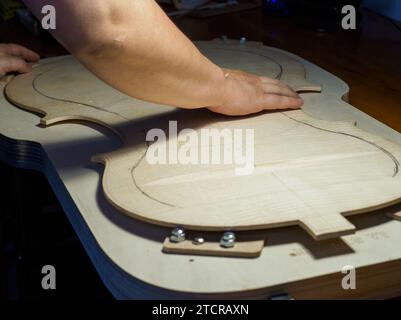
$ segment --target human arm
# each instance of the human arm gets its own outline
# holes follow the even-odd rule
[[[196,108],[207,107],[216,112],[232,115],[240,115],[258,112],[264,109],[299,108],[303,102],[294,91],[280,82],[270,79],[232,70],[223,70],[205,57],[194,45],[169,19],[154,0],[24,0],[39,18],[42,6],[49,4],[56,8],[57,18],[57,28],[53,32],[54,36],[92,72],[108,84],[129,95],[146,101],[186,108]]]

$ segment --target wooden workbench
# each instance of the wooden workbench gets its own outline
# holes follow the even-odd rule
[[[16,166],[33,168],[44,172],[103,281],[116,298],[122,298],[266,298],[274,294],[287,293],[296,298],[334,298],[389,297],[401,294],[401,271],[400,222],[390,219],[385,213],[398,212],[401,208],[394,207],[386,211],[349,219],[359,228],[356,234],[329,241],[315,242],[295,227],[269,231],[266,235],[268,241],[258,264],[253,260],[225,258],[165,255],[160,252],[160,243],[170,230],[150,225],[123,216],[108,204],[99,189],[102,167],[89,162],[91,155],[115,149],[119,144],[118,140],[106,134],[100,127],[77,124],[66,124],[45,129],[37,127],[38,116],[17,109],[1,98],[0,119],[18,119],[18,122],[2,121],[2,159]],[[336,68],[336,63],[354,68],[360,65],[367,65],[366,74],[360,75],[344,69],[340,76],[351,85],[351,102],[358,107],[365,108],[389,117],[381,120],[399,130],[400,118],[388,116],[397,108],[398,90],[389,90],[387,86],[377,86],[379,75],[369,73],[379,68],[389,72],[383,81],[400,76],[395,73],[397,62],[390,65],[389,59],[365,56],[364,62],[356,62],[351,52],[347,56],[344,42],[337,53],[345,61],[339,61],[334,55],[319,59],[327,59],[327,69]],[[401,135],[353,108],[337,110],[310,110],[314,116],[330,120],[358,120],[358,126],[369,132],[380,135],[401,144]],[[333,38],[320,41],[298,41],[306,48],[285,48],[313,60],[323,56],[322,51],[313,52],[326,41],[332,45]],[[347,264],[357,267],[357,290],[341,290],[341,268]],[[235,28],[248,24],[250,34],[254,35],[255,27],[250,25],[247,15],[260,16],[256,13],[242,13]],[[27,142],[26,127],[30,127],[29,140],[47,141],[41,145]],[[288,30],[290,25],[285,21],[280,30]],[[393,54],[391,50],[379,53],[384,57]],[[296,41],[287,39],[287,46],[293,46]],[[303,54],[297,50],[309,50],[314,54]],[[66,157],[66,153],[74,153],[80,157]],[[370,104],[380,97],[382,103]],[[389,85],[397,86],[400,82],[394,81]],[[229,21],[234,17],[217,18]],[[368,61],[378,60],[375,66]],[[242,31],[242,35],[255,38]],[[260,17],[262,24],[269,24]],[[279,43],[287,37],[283,34]],[[368,52],[374,48],[367,45]],[[78,132],[80,143],[76,144]],[[310,31],[300,31],[302,35]],[[22,146],[14,149],[15,144]]]
[[[193,40],[208,40],[224,35],[234,39],[238,39],[243,36],[252,41],[260,41],[267,45],[283,49],[298,55],[321,67],[345,81],[351,87],[349,100],[352,105],[401,133],[401,58],[401,33],[399,24],[391,22],[386,18],[368,10],[364,10],[358,31],[343,31],[324,33],[320,33],[301,27],[293,18],[264,16],[260,8],[242,12],[217,16],[206,19],[197,19],[186,16],[175,21],[178,27]],[[38,52],[44,58],[67,54],[66,50],[54,40],[49,37],[35,38],[15,20],[4,22],[0,21],[0,42],[14,42],[28,47]]]
[[[90,158],[94,154],[110,152],[120,146],[117,138],[95,125],[71,123],[45,128],[38,127],[39,116],[16,108],[1,95],[0,102],[0,157],[11,165],[40,170],[45,174],[104,283],[117,298],[262,298],[285,292],[295,298],[334,298],[389,297],[401,294],[401,271],[400,222],[392,219],[388,216],[401,210],[399,206],[351,219],[357,228],[357,233],[332,240],[317,242],[308,238],[297,228],[283,228],[264,231],[266,244],[260,257],[253,259],[164,254],[161,245],[171,229],[149,224],[125,216],[107,202],[101,188],[102,167],[91,162]],[[317,118],[328,120],[356,120],[359,128],[401,144],[401,135],[377,121],[347,104],[331,102],[317,105],[313,103],[319,93],[305,95],[305,112]],[[341,286],[342,268],[349,264],[357,269],[357,290],[343,290]],[[332,77],[321,69],[301,59],[308,71],[308,79],[313,82],[319,80],[326,87]],[[344,83],[336,92],[325,94],[340,96],[348,90]]]

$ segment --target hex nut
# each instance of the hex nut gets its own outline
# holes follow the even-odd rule
[[[186,236],[185,231],[183,227],[177,227],[173,229],[170,236],[170,241],[175,243],[182,242],[186,240]]]
[[[221,238],[220,242],[220,246],[224,247],[225,248],[231,248],[235,246],[236,237],[234,232],[228,231],[229,232],[225,232]]]

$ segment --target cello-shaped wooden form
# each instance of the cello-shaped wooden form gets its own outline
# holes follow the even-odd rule
[[[356,128],[353,123],[324,121],[308,116],[304,111],[268,112],[254,116],[235,118],[224,117],[204,110],[180,110],[175,108],[147,103],[127,96],[111,88],[96,78],[71,56],[61,60],[36,67],[32,73],[18,76],[5,87],[8,99],[21,108],[43,114],[41,123],[46,126],[68,120],[83,120],[98,123],[110,129],[122,139],[122,147],[111,153],[93,156],[94,161],[104,163],[103,192],[111,204],[128,215],[147,222],[171,227],[179,225],[196,230],[252,230],[294,225],[299,225],[317,240],[336,237],[353,232],[355,228],[344,216],[363,213],[401,202],[400,146]],[[237,129],[254,129],[254,166],[251,175],[236,175],[236,164],[151,164],[147,157],[152,144],[146,141],[146,134],[157,127],[168,133],[170,121],[176,121],[180,130],[190,128],[200,136],[203,129],[213,129],[233,131]],[[242,69],[282,80],[301,92],[333,89],[309,83],[305,66],[295,58],[282,51],[253,43],[242,45],[232,41],[198,42],[198,47],[212,60],[225,67]],[[184,145],[192,150],[212,149],[199,141],[182,140],[178,142],[178,148]],[[323,95],[313,100],[316,105],[327,103]]]

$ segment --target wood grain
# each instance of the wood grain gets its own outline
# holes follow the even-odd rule
[[[6,93],[10,100],[23,108],[45,114],[41,122],[46,125],[69,120],[83,120],[95,122],[113,130],[123,140],[124,146],[112,153],[95,156],[94,160],[104,163],[106,167],[103,179],[103,190],[108,200],[118,209],[136,218],[165,226],[181,225],[194,230],[248,230],[272,228],[298,224],[314,238],[320,240],[352,233],[355,227],[342,216],[366,212],[391,205],[401,200],[401,181],[399,172],[400,146],[367,133],[348,123],[324,121],[312,118],[301,111],[262,114],[255,117],[228,119],[200,111],[178,111],[174,108],[147,103],[128,97],[103,84],[70,57],[38,67],[30,74],[19,76],[7,86]],[[152,165],[144,161],[148,148],[143,134],[156,126],[166,129],[170,120],[178,121],[183,128],[204,129],[219,129],[252,128],[255,133],[255,169],[252,175],[241,177],[234,175],[233,165]],[[236,41],[218,41],[198,43],[199,48],[212,60],[225,67],[238,68],[279,79],[301,91],[320,91],[320,87],[307,80],[308,69],[291,54],[255,43],[241,45]],[[335,101],[345,104],[340,98],[345,92],[343,82],[326,73],[318,82],[324,82],[326,92],[342,92]],[[307,102],[316,106],[332,102],[326,96],[315,93],[313,101]]]
[[[44,128],[37,126],[40,118],[36,115],[14,107],[2,94],[0,100],[0,159],[14,166],[38,170],[45,174],[102,280],[117,299],[265,299],[274,294],[287,293],[296,299],[390,298],[400,294],[401,246],[400,222],[385,217],[391,212],[399,212],[401,207],[386,208],[375,213],[350,217],[350,221],[358,228],[356,234],[335,239],[317,242],[296,227],[259,231],[269,240],[258,259],[231,259],[233,258],[161,254],[161,244],[171,230],[142,222],[122,214],[107,202],[100,187],[103,167],[89,162],[92,155],[111,151],[119,147],[119,141],[97,126],[72,123]],[[334,101],[320,107],[307,103],[304,110],[314,116],[331,121],[341,119],[354,120],[367,131],[386,138],[396,143],[401,143],[401,135],[349,105],[336,103]],[[340,285],[343,275],[340,271],[343,265],[354,265],[358,274],[357,290],[342,290]],[[312,79],[320,79],[324,71],[309,64],[304,59]],[[324,90],[321,94],[330,100],[330,96]],[[0,88],[2,92],[6,83],[0,83]],[[309,95],[305,100],[314,100]]]
[[[401,32],[393,23],[386,18],[367,10],[363,10],[363,14],[358,17],[360,25],[356,31],[318,32],[302,27],[292,16],[286,17],[275,17],[264,15],[260,9],[251,11],[201,20],[188,17],[176,20],[177,25],[193,40],[206,40],[223,35],[233,38],[245,37],[249,40],[256,41],[291,52],[304,58],[342,79],[350,86],[349,101],[356,108],[366,113],[401,133],[401,58]]]
[[[231,248],[224,248],[220,246],[218,242],[214,242],[206,241],[201,245],[193,244],[191,240],[187,240],[178,243],[174,243],[170,241],[168,236],[163,243],[163,252],[176,254],[197,255],[217,256],[224,257],[252,258],[256,258],[260,256],[264,246],[264,240],[247,241],[241,242],[236,242],[235,246]]]

